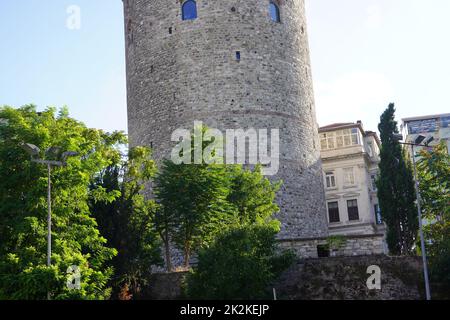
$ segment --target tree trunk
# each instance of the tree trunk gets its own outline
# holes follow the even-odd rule
[[[184,256],[184,266],[187,270],[189,268],[190,264],[190,244],[188,241],[185,245]]]
[[[170,244],[168,232],[167,228],[166,227],[164,240],[165,252],[165,257],[167,270],[168,272],[172,272],[173,270],[170,253]]]

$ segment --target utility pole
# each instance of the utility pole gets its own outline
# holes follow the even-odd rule
[[[421,198],[416,164],[414,148],[416,146],[428,147],[430,143],[435,139],[432,136],[424,145],[420,144],[427,138],[425,136],[419,135],[413,143],[400,142],[403,140],[403,136],[400,134],[398,134],[393,137],[401,144],[404,145],[411,146],[411,155],[413,163],[414,177],[415,188],[416,194],[418,215],[419,229],[423,267],[424,280],[425,284],[426,298],[427,300],[431,300],[431,293],[429,280],[428,265],[426,253],[426,249],[423,228],[422,216],[421,207]]]
[[[426,252],[425,241],[424,237],[422,217],[421,208],[421,197],[417,172],[415,156],[414,150],[414,146],[415,145],[411,144],[412,158],[413,158],[414,178],[415,186],[417,201],[417,206],[419,222],[419,230],[420,234],[421,246],[423,265],[424,279],[425,280],[426,298],[427,300],[431,300],[431,294],[429,280],[428,266]]]
[[[66,166],[66,162],[67,158],[72,156],[76,156],[78,153],[71,151],[65,152],[60,155],[60,147],[51,147],[46,150],[46,154],[51,154],[60,158],[61,161],[46,160],[37,158],[41,150],[37,146],[27,143],[25,143],[20,146],[30,154],[32,162],[45,165],[47,166],[48,183],[47,192],[47,204],[48,208],[47,221],[47,266],[50,267],[51,265],[51,251],[52,253],[51,242],[52,219],[51,217],[52,213],[51,200],[51,167],[55,166],[59,167]],[[51,298],[51,294],[49,291],[47,294],[47,299],[50,300]]]

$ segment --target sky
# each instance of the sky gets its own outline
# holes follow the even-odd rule
[[[308,27],[318,121],[320,125],[361,120],[366,130],[376,130],[380,115],[390,102],[395,102],[397,109],[397,119],[450,112],[450,18],[450,0],[306,0]],[[67,104],[72,116],[84,122],[90,127],[101,128],[108,131],[127,130],[126,110],[125,59],[122,0],[0,0],[0,105],[19,106],[30,103],[36,104],[40,110],[50,106],[60,107]],[[74,19],[73,5],[80,9],[80,20]]]

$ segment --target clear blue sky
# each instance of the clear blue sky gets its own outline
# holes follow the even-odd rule
[[[379,116],[389,102],[396,102],[399,118],[404,117],[450,112],[450,18],[450,0],[307,0],[307,5],[312,64],[319,125],[340,122],[362,120],[368,130],[376,130]],[[122,0],[0,0],[0,104],[19,106],[28,103],[36,103],[39,107],[68,105],[72,116],[86,122],[89,126],[112,130],[126,130],[125,67]],[[81,30],[70,30],[65,26],[69,15],[66,11],[71,4],[81,8]]]

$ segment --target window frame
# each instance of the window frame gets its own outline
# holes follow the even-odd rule
[[[272,22],[277,23],[281,23],[281,12],[280,7],[276,2],[272,1],[270,1],[269,4],[269,15]]]
[[[335,172],[329,171],[331,172],[325,172],[325,185],[326,189],[333,189],[337,188],[337,181]]]
[[[351,200],[347,200],[347,208],[348,218],[350,222],[359,221],[360,221],[359,208],[358,201],[357,199],[353,199]],[[349,205],[353,204],[352,205],[352,206]]]
[[[327,202],[328,216],[329,222],[330,224],[335,223],[339,223],[341,222],[340,215],[339,206],[339,202],[337,201],[333,201],[331,202]],[[330,208],[330,205],[336,206],[337,207]]]
[[[348,128],[350,129],[345,129],[334,131],[324,132],[320,134],[321,150],[333,150],[342,148],[346,147],[350,147],[357,146],[361,144],[361,139],[359,135],[359,128]]]
[[[196,0],[187,0],[182,2],[181,10],[182,15],[182,19],[183,21],[194,20],[198,18],[198,13],[197,4]],[[195,9],[195,16],[188,16],[186,10],[188,5],[191,5],[189,4],[193,4]]]

